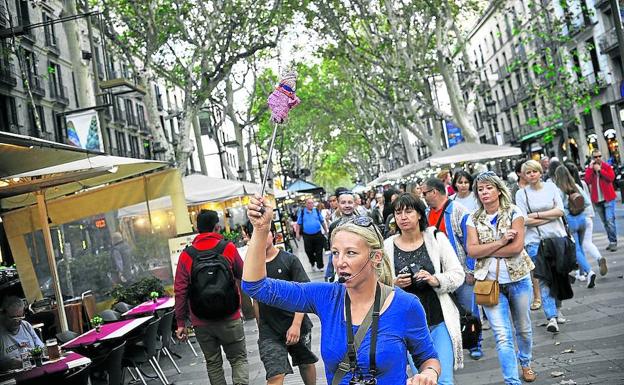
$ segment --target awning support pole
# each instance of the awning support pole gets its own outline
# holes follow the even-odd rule
[[[48,214],[45,199],[44,191],[41,190],[36,193],[37,204],[44,240],[50,271],[52,283],[56,299],[59,324],[62,332],[68,331],[68,324],[65,312],[62,294],[58,275],[57,268],[50,229],[48,221]]]

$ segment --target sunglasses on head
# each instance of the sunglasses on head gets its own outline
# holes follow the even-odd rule
[[[383,239],[384,239],[381,233],[370,217],[364,216],[358,216],[344,223],[352,223],[358,226],[363,227],[373,227],[379,239],[380,243],[380,245],[383,245]]]
[[[474,179],[479,180],[484,179],[497,176],[497,175],[495,172],[491,171],[487,170],[489,171],[484,171],[478,174],[476,178]]]

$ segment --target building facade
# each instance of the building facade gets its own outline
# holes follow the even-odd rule
[[[104,22],[100,16],[90,16],[90,26],[83,10],[76,8],[79,2],[55,0],[36,2],[25,0],[9,0],[7,9],[4,1],[0,2],[0,85],[0,130],[72,145],[66,117],[76,112],[87,111],[98,112],[100,150],[112,155],[148,159],[166,160],[163,149],[166,145],[154,139],[153,130],[161,130],[168,145],[175,145],[180,132],[179,119],[184,99],[182,90],[163,81],[151,81],[142,87],[129,62],[114,50],[109,40],[103,37]],[[204,157],[201,146],[196,145],[199,138],[209,148],[215,140],[190,133],[195,150],[189,160],[188,173],[200,172],[200,157]],[[152,94],[157,110],[157,128],[150,125],[144,99]],[[239,163],[235,152],[229,151],[223,159],[236,170]],[[219,166],[210,158],[208,168],[218,170]],[[152,87],[154,92],[146,92],[145,87]],[[222,133],[224,140],[230,133]],[[71,14],[80,16],[70,19]]]
[[[521,0],[493,2],[468,35],[468,48],[472,67],[479,70],[478,93],[473,121],[478,130],[482,142],[515,144],[522,147],[524,152],[535,158],[545,155],[565,158],[569,146],[571,159],[580,165],[585,164],[592,149],[598,148],[618,162],[620,157],[621,125],[620,114],[622,71],[609,1],[575,0],[566,2]],[[578,94],[591,95],[589,102],[582,106],[577,105],[569,113],[574,119],[553,120],[552,116],[558,116],[561,108],[547,95],[534,92],[537,86],[549,86],[554,80],[534,68],[546,66],[546,49],[553,49],[554,39],[524,32],[535,28],[536,14],[545,10],[546,19],[541,21],[542,32],[551,26],[567,38],[558,48],[561,65],[566,66],[573,75],[568,81],[567,90],[578,90]]]

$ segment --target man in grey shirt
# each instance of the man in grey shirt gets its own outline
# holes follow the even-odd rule
[[[20,352],[21,349],[31,350],[35,347],[39,347],[43,348],[43,344],[30,323],[24,320],[24,303],[20,298],[13,296],[9,296],[4,299],[0,311],[0,370],[14,369],[22,367]]]

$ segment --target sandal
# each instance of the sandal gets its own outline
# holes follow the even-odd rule
[[[537,374],[529,367],[522,367],[522,377],[525,382],[533,382],[536,380]]]
[[[541,299],[534,299],[532,303],[531,304],[530,309],[533,311],[535,311],[541,308],[542,304],[542,303]]]

